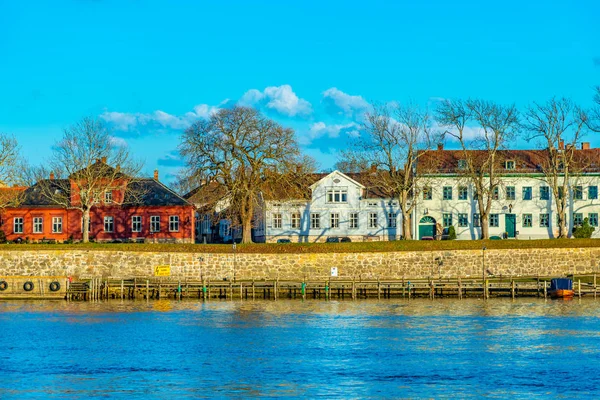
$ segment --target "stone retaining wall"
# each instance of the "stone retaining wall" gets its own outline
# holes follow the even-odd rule
[[[267,279],[322,279],[329,276],[332,267],[338,267],[339,277],[362,279],[385,279],[441,277],[481,277],[484,266],[489,275],[516,276],[559,276],[567,274],[595,273],[599,271],[600,248],[575,248],[571,249],[518,249],[485,251],[485,264],[482,250],[475,250],[369,253],[260,254],[157,253],[147,252],[73,251],[0,251],[0,276],[108,276],[117,277],[152,276],[157,265],[171,265],[171,277],[198,279],[254,279],[258,280]]]

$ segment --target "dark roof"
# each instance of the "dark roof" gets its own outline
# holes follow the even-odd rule
[[[191,205],[191,203],[158,181],[150,178],[146,178],[131,182],[128,187],[124,204],[126,206],[180,206]]]
[[[63,194],[67,197],[70,197],[70,189],[69,180],[65,179],[57,179],[55,180],[45,179],[26,189],[24,192],[22,200],[19,204],[20,206],[33,207],[61,207],[56,202],[46,196],[40,188],[41,185],[50,185],[49,188],[53,191],[61,191],[68,190]]]
[[[505,172],[509,174],[518,173],[527,174],[543,172],[543,166],[548,157],[548,150],[499,150],[497,153],[497,160],[501,172]],[[447,150],[439,149],[430,151],[420,157],[418,162],[417,173],[428,174],[434,173],[451,174],[458,173],[461,171],[458,167],[459,160],[465,160],[465,152],[462,150]],[[600,172],[600,149],[576,149],[574,155],[574,160],[580,167],[582,172],[586,173],[595,172]],[[476,160],[479,156],[483,161],[487,156],[487,151],[483,150],[468,150],[469,158]],[[508,170],[503,170],[503,163],[506,161],[515,161],[514,169]]]
[[[81,174],[84,178],[87,174],[91,174],[94,176],[108,176],[114,179],[124,179],[129,177],[124,174],[118,169],[111,166],[106,163],[105,160],[98,160],[92,164],[88,167],[75,172],[68,177],[71,179],[76,179]]]

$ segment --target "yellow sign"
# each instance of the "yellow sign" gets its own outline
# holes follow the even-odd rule
[[[155,276],[170,276],[171,274],[171,272],[170,265],[160,265],[155,267]]]

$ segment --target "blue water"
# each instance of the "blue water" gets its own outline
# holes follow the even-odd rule
[[[0,398],[75,398],[108,397],[124,398],[303,397],[365,398],[370,397],[399,398],[479,397],[498,398],[600,398],[600,300],[548,301],[534,299],[502,300],[321,301],[191,302],[186,301],[70,303],[62,302],[0,302]]]

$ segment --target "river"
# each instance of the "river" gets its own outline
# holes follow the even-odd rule
[[[600,398],[600,303],[592,299],[560,301],[538,299],[436,300],[417,299],[381,301],[211,301],[207,302],[166,300],[154,301],[65,302],[61,301],[0,301],[0,398],[197,398],[234,397],[437,398],[444,397],[473,398]]]

